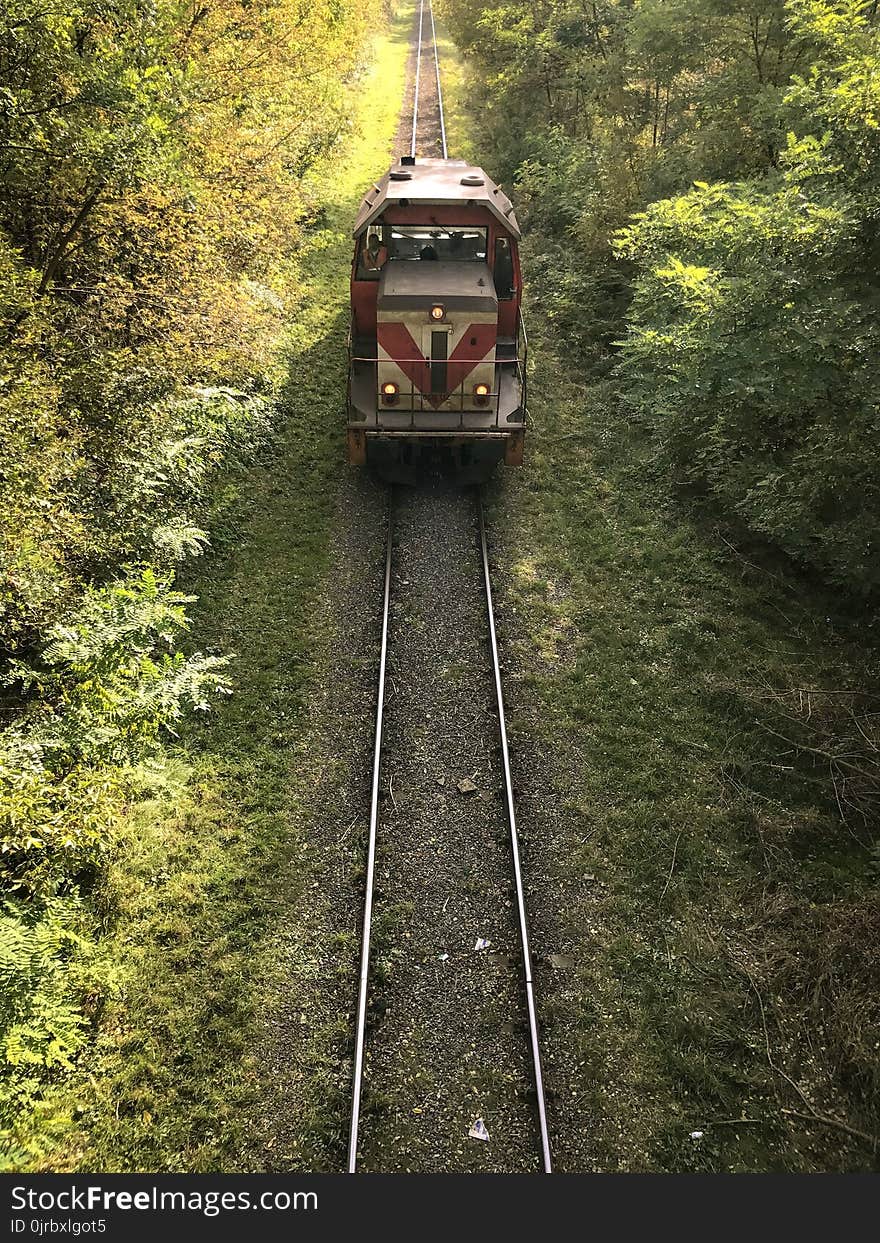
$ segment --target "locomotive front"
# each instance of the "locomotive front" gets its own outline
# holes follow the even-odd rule
[[[365,197],[354,230],[356,242],[351,284],[352,306],[348,415],[348,453],[350,463],[372,462],[388,477],[405,477],[423,449],[441,445],[453,452],[462,474],[484,475],[501,459],[514,466],[522,461],[525,415],[525,339],[520,312],[521,284],[518,251],[519,229],[509,200],[481,169],[449,159],[403,159]]]

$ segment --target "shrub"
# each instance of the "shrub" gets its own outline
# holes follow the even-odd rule
[[[828,44],[806,80],[796,80],[785,102],[816,127],[813,133],[789,137],[779,173],[756,181],[697,186],[687,195],[654,203],[617,236],[617,253],[635,265],[634,297],[621,352],[626,408],[648,428],[661,464],[679,480],[707,490],[752,529],[851,593],[871,593],[880,585],[880,483],[874,465],[880,422],[880,336],[875,311],[878,297],[876,219],[880,181],[880,143],[876,137],[880,103],[880,38],[853,6],[804,2],[792,7],[792,22]],[[836,19],[846,10],[852,22],[843,28]]]
[[[104,587],[91,589],[74,615],[51,630],[38,662],[13,664],[8,677],[22,688],[28,703],[19,720],[0,735],[0,846],[8,879],[15,887],[52,894],[86,866],[96,864],[108,844],[123,769],[156,745],[163,729],[170,729],[187,707],[206,711],[209,694],[227,689],[219,671],[227,662],[225,658],[173,651],[174,640],[188,626],[184,606],[193,599],[171,589],[170,581],[146,567]]]
[[[17,1168],[39,1154],[40,1145],[31,1140],[25,1148],[20,1145],[17,1123],[39,1100],[43,1076],[69,1070],[89,1031],[81,1003],[90,945],[75,929],[83,920],[77,901],[54,899],[40,906],[7,901],[0,908],[0,1071],[0,1169]]]

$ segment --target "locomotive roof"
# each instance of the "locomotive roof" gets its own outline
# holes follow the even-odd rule
[[[397,162],[368,192],[360,206],[353,233],[356,238],[391,204],[434,206],[470,202],[489,210],[516,239],[522,235],[510,200],[482,169],[461,160],[419,158],[413,163]]]

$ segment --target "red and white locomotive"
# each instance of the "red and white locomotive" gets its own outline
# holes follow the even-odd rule
[[[525,337],[521,313],[522,284],[518,248],[520,232],[510,200],[481,169],[458,160],[402,158],[363,199],[353,232],[356,242],[351,278],[351,327],[348,408],[348,459],[356,465],[369,461],[390,477],[405,475],[424,447],[444,444],[454,450],[462,473],[480,476],[501,460],[513,466],[522,462],[526,410]]]

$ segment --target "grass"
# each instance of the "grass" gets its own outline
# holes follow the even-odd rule
[[[315,183],[316,212],[290,283],[289,375],[279,405],[278,432],[260,464],[222,484],[213,548],[186,585],[200,597],[193,610],[192,645],[233,654],[234,693],[200,728],[192,724],[163,760],[137,773],[138,790],[119,829],[119,843],[97,897],[101,931],[96,968],[105,985],[94,1040],[52,1104],[57,1141],[38,1164],[40,1168],[116,1171],[208,1171],[276,1167],[318,1168],[328,1159],[326,1109],[344,1069],[337,1050],[345,1018],[327,1002],[317,963],[326,929],[311,828],[318,788],[335,761],[319,751],[322,724],[314,692],[332,656],[332,619],[322,612],[343,450],[350,225],[364,188],[387,164],[402,94],[412,6],[406,3],[377,38],[368,65],[351,92],[352,130]],[[278,1004],[282,979],[297,995],[301,1027],[287,1091],[294,1123],[283,1152],[269,1153],[257,1142],[255,1118],[265,1113],[266,1085],[260,1055]],[[342,943],[339,970],[346,971],[356,947]]]

